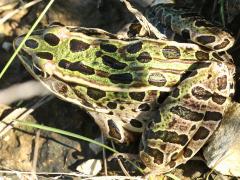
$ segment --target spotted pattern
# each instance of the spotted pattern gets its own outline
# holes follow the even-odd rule
[[[71,39],[70,42],[70,48],[71,52],[75,53],[78,52],[84,51],[88,49],[90,46],[90,44],[89,44],[77,39]]]
[[[37,56],[40,58],[49,60],[53,60],[53,54],[49,52],[37,52],[36,55]]]
[[[200,61],[211,60],[212,56],[219,60],[220,58],[217,51],[215,56],[210,54],[207,48],[199,48],[196,52],[192,47],[184,49],[180,46],[169,43],[160,44],[159,50],[152,48],[148,48],[148,42],[144,45],[144,40],[118,40],[115,36],[108,35],[97,31],[78,28],[68,28],[73,32],[80,32],[95,38],[93,43],[89,40],[85,41],[77,36],[71,37],[68,45],[70,50],[69,54],[75,57],[80,56],[85,58],[66,60],[70,57],[62,57],[67,59],[56,60],[60,70],[64,69],[63,73],[73,71],[72,76],[76,75],[86,78],[90,78],[97,81],[99,77],[109,84],[110,87],[118,88],[124,91],[125,96],[120,96],[121,92],[108,92],[108,88],[101,90],[89,87],[89,84],[84,85],[85,92],[71,86],[72,82],[68,84],[60,83],[57,91],[65,97],[69,96],[68,87],[83,101],[89,100],[93,105],[98,108],[104,106],[109,109],[108,115],[115,119],[116,114],[122,115],[130,117],[127,122],[123,119],[123,123],[129,123],[132,127],[139,128],[143,128],[145,124],[138,119],[138,115],[150,114],[157,111],[159,117],[149,123],[146,131],[144,132],[145,138],[141,144],[145,152],[141,152],[141,156],[150,167],[154,167],[151,156],[155,164],[169,166],[171,169],[180,164],[179,159],[189,158],[196,153],[196,148],[191,146],[190,142],[201,140],[206,140],[212,132],[212,127],[205,128],[204,125],[209,124],[213,126],[219,123],[223,116],[221,108],[207,108],[207,112],[198,112],[199,105],[205,109],[208,105],[200,103],[211,98],[210,104],[217,107],[221,107],[226,101],[226,97],[222,95],[228,87],[227,77],[218,77],[217,82],[218,89],[221,93],[213,90],[208,86],[202,85],[200,80],[192,85],[188,85],[191,89],[191,93],[185,93],[185,89],[182,89],[181,84],[174,90],[166,101],[175,101],[170,106],[166,106],[168,111],[163,114],[159,113],[159,104],[163,102],[162,93],[159,92],[158,87],[169,87],[175,76],[171,77],[172,73],[175,69],[174,66],[166,67],[170,73],[159,73],[157,68],[162,64],[158,64],[161,60],[163,63],[176,62],[180,62],[183,68],[185,63],[189,64],[193,61],[199,60]],[[194,30],[192,31],[179,24],[180,27],[178,32],[187,39],[194,37],[201,45],[214,44],[216,35],[196,35]],[[128,137],[123,136],[127,131],[123,131],[117,122],[112,119],[107,119],[107,126],[106,130],[109,136],[117,140],[121,140]],[[187,19],[194,22],[196,27],[213,27],[210,23],[197,17],[191,17],[192,13],[186,13],[181,15],[182,20]],[[195,63],[189,68],[190,76],[187,72],[185,77],[196,77],[204,68],[208,68],[211,63]],[[173,23],[176,23],[175,18],[172,14],[167,14],[166,11],[160,8],[157,13],[168,26],[174,27]],[[56,34],[47,33],[41,36],[49,46],[58,46],[61,40]],[[228,39],[222,39],[222,43],[215,45],[213,49],[218,49],[226,47],[229,43]],[[153,88],[155,92],[150,96],[149,90],[140,92],[132,91],[135,87],[138,91],[138,87],[149,89]],[[39,45],[35,41],[26,42],[26,46],[32,49],[36,49]],[[55,56],[40,52],[39,57],[50,60]],[[211,71],[206,73],[206,79],[211,80],[214,75]],[[168,129],[158,129],[163,123],[167,123]],[[188,51],[193,52],[191,60],[187,55]],[[192,132],[188,133],[182,131],[184,128]],[[111,44],[109,37],[116,40]],[[177,132],[170,128],[178,128]],[[198,126],[203,119],[203,125]],[[191,68],[196,65],[196,70]],[[190,22],[189,27],[194,23]],[[91,64],[92,59],[96,60]],[[179,102],[183,97],[184,101]],[[184,74],[186,69],[182,69]],[[159,17],[154,19],[158,21]],[[84,105],[86,102],[80,102]],[[182,58],[186,55],[186,59]],[[156,62],[158,66],[154,66]],[[192,103],[196,101],[196,105]],[[84,51],[83,53],[76,53]],[[122,41],[126,42],[121,44]],[[167,163],[164,162],[168,159]]]
[[[44,39],[49,45],[53,46],[57,46],[59,44],[60,40],[56,35],[51,33],[48,33],[44,35]]]
[[[197,51],[195,54],[197,59],[200,60],[209,60],[209,53],[202,51]]]
[[[211,99],[212,93],[206,90],[202,87],[198,86],[196,86],[192,88],[192,92],[191,92],[194,97],[200,100],[208,100],[210,97]]]
[[[106,96],[106,92],[98,89],[88,87],[87,90],[87,95],[91,98],[95,100],[98,100]]]
[[[149,63],[152,59],[151,55],[147,52],[141,52],[137,58],[136,58],[139,62],[144,63]]]
[[[163,87],[167,82],[167,81],[165,77],[162,73],[154,72],[156,73],[150,73],[148,80],[149,84],[159,87]]]
[[[200,35],[202,36],[198,36],[196,39],[198,43],[199,41],[199,43],[204,45],[212,43],[214,43],[216,39],[214,36],[208,35],[203,36],[205,35]]]
[[[212,101],[220,105],[223,105],[225,102],[227,98],[223,96],[216,93],[214,93],[212,97]]]
[[[130,123],[133,127],[140,128],[144,127],[143,126],[143,124],[139,121],[136,119],[132,119],[131,118]]]
[[[108,108],[112,109],[116,109],[117,107],[117,103],[115,102],[108,102],[107,105]]]
[[[167,59],[179,59],[181,55],[180,51],[177,47],[173,46],[165,46],[162,50],[163,56]]]
[[[142,49],[142,42],[138,42],[127,46],[127,49],[126,49],[128,53],[133,54],[135,54],[136,53]]]
[[[230,45],[230,41],[228,39],[224,39],[224,41],[220,44],[213,47],[214,50],[219,50],[225,48],[229,43]]]
[[[205,113],[204,120],[205,121],[218,121],[222,120],[223,116],[220,112],[208,111]]]
[[[201,121],[203,119],[204,115],[204,114],[194,111],[192,111],[189,109],[185,107],[177,105],[177,106],[172,107],[170,110],[172,113],[177,115],[187,120],[196,121]]]
[[[28,39],[27,41],[26,39],[25,45],[30,48],[32,49],[36,49],[39,45],[37,41],[33,39]]]
[[[209,130],[204,127],[200,127],[194,135],[192,139],[196,141],[199,140],[203,140],[207,138],[209,136],[210,132]]]
[[[162,152],[156,149],[155,149],[148,147],[145,152],[147,153],[152,157],[154,157],[154,163],[159,164],[159,165],[163,163],[163,158],[164,156]]]
[[[80,61],[74,62],[73,63],[68,61],[64,59],[60,60],[58,64],[59,66],[60,67],[64,69],[67,69],[72,71],[76,71],[82,74],[87,75],[91,75],[95,74],[95,73],[94,69],[89,66],[82,64]]]
[[[130,92],[129,95],[132,99],[138,101],[142,102],[145,96],[145,92]]]
[[[108,52],[112,53],[117,51],[117,47],[115,45],[111,44],[105,44],[101,43],[100,46],[100,48],[106,52]]]
[[[111,74],[109,77],[110,81],[115,84],[131,84],[133,80],[132,74],[128,73],[124,73],[122,74]]]
[[[116,69],[118,70],[123,69],[128,65],[126,64],[121,62],[116,60],[116,59],[107,55],[103,55],[102,58],[103,64],[105,64],[105,65],[110,67],[111,68]]]
[[[177,134],[176,132],[166,131],[162,131],[158,130],[160,131],[152,132],[151,131],[153,140],[154,138],[158,139],[159,138],[165,142],[173,143],[175,144],[179,144],[183,146],[188,142],[188,136],[184,134]]]

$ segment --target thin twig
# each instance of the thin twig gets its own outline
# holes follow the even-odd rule
[[[34,152],[33,154],[32,169],[32,174],[35,178],[36,176],[37,167],[38,157],[39,147],[40,147],[39,143],[41,130],[37,130],[35,138]]]
[[[107,166],[106,153],[105,148],[102,148],[103,159],[104,169],[104,173],[106,177],[108,175]],[[105,142],[103,132],[101,132],[101,139],[103,144],[105,144]]]
[[[166,36],[158,31],[156,27],[152,25],[142,13],[136,9],[132,7],[130,3],[126,0],[122,0],[120,1],[124,2],[128,10],[135,15],[135,16],[139,22],[143,27],[146,31],[150,33],[151,32],[159,39],[166,39]]]
[[[118,163],[121,169],[125,175],[130,177],[130,175],[127,171],[123,164],[119,158],[117,158]],[[113,149],[116,149],[114,144],[112,140],[111,142],[111,146],[112,144]]]

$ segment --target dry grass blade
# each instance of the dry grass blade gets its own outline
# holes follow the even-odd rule
[[[124,2],[128,10],[132,13],[133,13],[140,23],[149,34],[150,34],[151,31],[158,39],[166,39],[166,36],[160,33],[157,29],[157,28],[152,25],[146,18],[143,14],[136,9],[132,7],[130,3],[126,0],[120,0]]]
[[[21,11],[26,9],[42,1],[43,0],[36,0],[32,1],[22,6],[17,9],[12,11],[7,14],[2,18],[0,20],[0,24],[3,24],[4,23],[9,19]]]

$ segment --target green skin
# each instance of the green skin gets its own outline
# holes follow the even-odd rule
[[[229,101],[229,97],[234,91],[234,82],[233,78],[235,71],[234,65],[224,58],[226,62],[218,61],[222,59],[215,50],[207,50],[191,43],[180,43],[173,41],[143,38],[129,39],[119,39],[114,35],[99,29],[92,29],[69,27],[52,26],[29,37],[23,48],[24,53],[20,54],[21,61],[31,74],[61,99],[74,103],[88,110],[106,136],[121,143],[133,141],[135,137],[132,132],[143,132],[140,148],[140,158],[147,167],[145,171],[158,174],[167,172],[190,159],[205,143],[219,124]],[[161,100],[162,92],[169,92],[173,90],[172,94],[163,102]],[[43,72],[44,76],[34,73],[35,67]],[[22,37],[18,37],[15,42],[16,47],[21,42]],[[190,76],[182,81],[182,76],[189,72]],[[38,55],[43,52],[51,53],[52,57],[48,55]]]

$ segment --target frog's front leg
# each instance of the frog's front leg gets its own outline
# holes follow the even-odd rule
[[[117,142],[122,143],[126,143],[133,142],[135,138],[134,134],[124,128],[124,124],[122,120],[121,120],[119,116],[109,115],[104,113],[91,111],[92,112],[89,112],[94,119],[95,121],[98,125],[101,131],[104,135],[106,137],[114,140]]]
[[[205,66],[199,67],[199,69],[192,72],[189,77],[182,81],[180,84],[164,102],[159,109],[160,118],[150,122],[147,126],[143,134],[140,149],[140,157],[151,173],[160,174],[167,172],[179,165],[186,162],[197,153],[218,126],[223,116],[229,97],[233,91],[233,74],[235,69],[232,65],[213,61],[215,62],[206,62]]]

